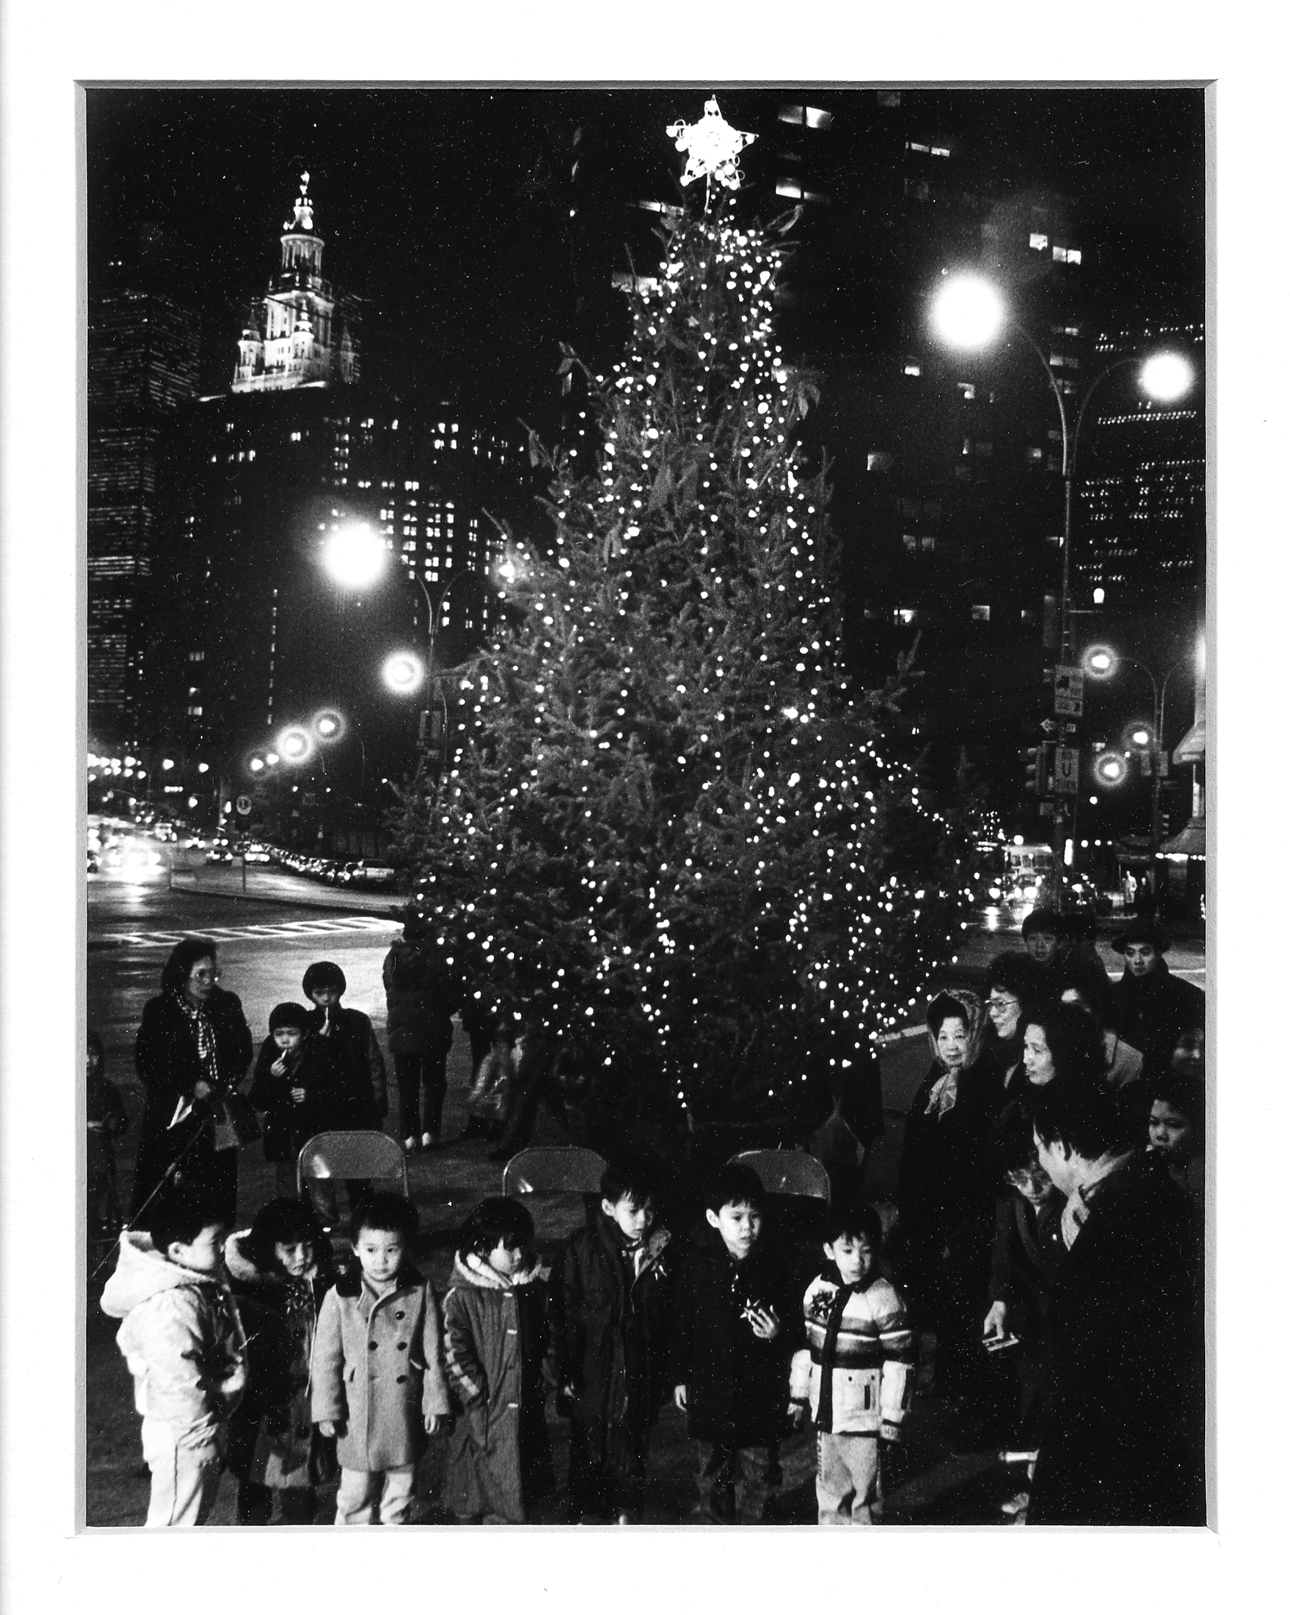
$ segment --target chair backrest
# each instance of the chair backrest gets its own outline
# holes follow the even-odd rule
[[[533,1147],[521,1151],[507,1162],[503,1176],[503,1193],[508,1196],[542,1193],[565,1192],[599,1196],[601,1179],[608,1164],[598,1153],[586,1148],[567,1146],[563,1147]]]
[[[303,1195],[306,1182],[312,1179],[328,1178],[398,1180],[405,1198],[409,1192],[406,1155],[400,1142],[375,1129],[325,1132],[312,1136],[300,1150],[297,1166],[298,1191]]]
[[[830,1198],[830,1185],[827,1170],[817,1158],[803,1151],[767,1149],[740,1152],[731,1161],[748,1166],[755,1172],[767,1194],[818,1199],[828,1203]]]

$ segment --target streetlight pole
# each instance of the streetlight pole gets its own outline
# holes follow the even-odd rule
[[[1177,354],[1131,355],[1106,364],[1084,390],[1072,430],[1064,387],[1055,374],[1052,358],[1029,331],[1016,320],[995,287],[981,276],[966,275],[949,278],[938,290],[930,313],[940,336],[955,347],[978,348],[988,346],[1003,328],[1011,328],[1027,342],[1038,358],[1058,406],[1062,444],[1063,520],[1058,668],[1067,668],[1070,683],[1064,697],[1058,697],[1058,670],[1054,670],[1055,725],[1059,762],[1069,767],[1071,759],[1060,754],[1075,737],[1075,721],[1082,717],[1082,698],[1074,687],[1072,618],[1077,614],[1071,599],[1074,492],[1080,434],[1091,397],[1105,379],[1121,367],[1141,363],[1141,384],[1152,396],[1165,400],[1179,397],[1191,384],[1191,367]],[[1064,886],[1066,834],[1065,790],[1052,792],[1054,882],[1059,906]],[[1078,795],[1078,748],[1074,781]]]

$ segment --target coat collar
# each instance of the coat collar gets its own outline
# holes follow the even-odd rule
[[[356,1259],[343,1267],[336,1278],[335,1287],[338,1295],[351,1299],[360,1297],[364,1292],[362,1269]],[[404,1261],[397,1273],[390,1295],[421,1287],[426,1282],[420,1272],[411,1263]]]
[[[519,1272],[508,1279],[491,1268],[485,1260],[472,1252],[460,1252],[455,1256],[453,1274],[454,1282],[478,1289],[500,1291],[507,1291],[529,1285],[545,1279],[550,1271],[535,1262],[532,1266]]]

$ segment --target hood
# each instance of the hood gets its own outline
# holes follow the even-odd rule
[[[101,1301],[102,1310],[109,1316],[123,1318],[135,1307],[163,1291],[191,1285],[210,1285],[219,1283],[217,1276],[185,1268],[169,1260],[154,1247],[147,1233],[128,1230],[121,1234],[118,1262],[105,1286]]]
[[[536,1263],[508,1279],[494,1270],[480,1257],[472,1253],[459,1252],[454,1259],[453,1282],[469,1287],[503,1291],[544,1280],[549,1274],[549,1270]]]
[[[969,1069],[976,1064],[981,1054],[988,1023],[984,1006],[978,995],[968,990],[943,988],[933,995],[933,1001],[940,996],[949,997],[961,1006],[967,1018],[968,1046],[963,1070]],[[929,1028],[927,1034],[932,1057],[941,1070],[945,1069],[937,1051],[935,1037]]]

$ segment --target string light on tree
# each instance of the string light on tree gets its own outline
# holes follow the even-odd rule
[[[904,1021],[911,1001],[950,955],[960,924],[959,830],[926,804],[906,755],[896,687],[853,692],[840,662],[841,614],[823,464],[798,441],[816,389],[772,341],[772,298],[788,216],[766,227],[736,221],[739,130],[717,139],[715,101],[700,124],[670,129],[693,177],[718,177],[723,190],[700,211],[673,210],[658,281],[635,295],[631,348],[605,375],[588,374],[568,348],[561,368],[582,370],[589,397],[581,452],[535,450],[550,473],[551,559],[531,551],[506,596],[512,621],[460,681],[473,718],[463,758],[438,787],[412,802],[404,840],[422,870],[417,897],[474,986],[573,1043],[607,1103],[642,1114],[682,1104],[699,1115],[755,1114],[797,1103],[854,1062],[870,1039]]]

